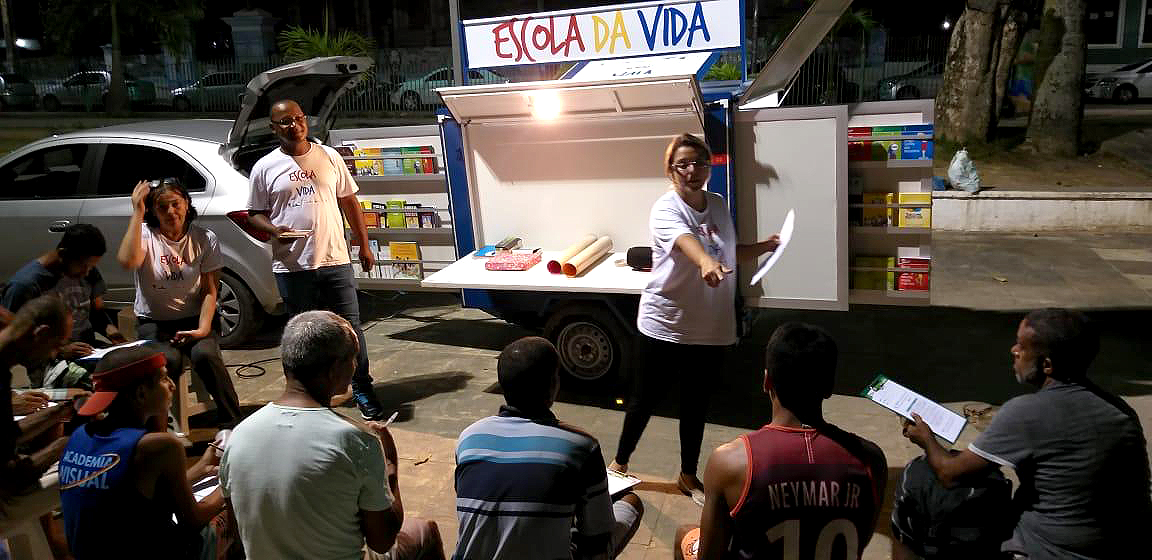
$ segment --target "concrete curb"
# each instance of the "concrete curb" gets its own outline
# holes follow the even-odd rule
[[[971,194],[960,191],[933,191],[933,229],[943,231],[1124,231],[1152,228],[1152,191],[1096,191],[1078,192],[1056,191],[1006,191],[995,190]]]

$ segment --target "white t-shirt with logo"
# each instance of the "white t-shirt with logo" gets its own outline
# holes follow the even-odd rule
[[[686,203],[673,189],[654,202],[650,216],[650,228],[652,236],[652,278],[640,297],[637,325],[640,332],[654,339],[689,345],[728,345],[736,343],[735,303],[736,273],[727,275],[717,287],[709,287],[702,277],[699,266],[674,246],[675,240],[685,234],[693,235],[716,261],[735,271],[736,238],[734,225],[724,198],[717,194],[706,191],[707,208],[700,213]]]
[[[136,289],[134,311],[137,316],[163,321],[199,316],[202,299],[202,288],[201,275],[221,269],[222,261],[217,238],[212,231],[194,224],[190,224],[186,233],[179,241],[171,241],[156,230],[142,224],[141,242],[146,252],[144,262],[134,272]]]
[[[346,264],[350,262],[342,216],[337,199],[355,194],[358,188],[341,157],[334,149],[318,144],[311,144],[309,151],[302,156],[290,156],[279,147],[256,162],[250,174],[250,194],[248,209],[268,212],[272,225],[286,226],[295,230],[311,230],[311,235],[286,242],[272,242],[274,273],[292,272]]]

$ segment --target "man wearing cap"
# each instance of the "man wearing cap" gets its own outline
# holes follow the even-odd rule
[[[94,392],[77,414],[98,417],[72,434],[59,464],[60,496],[66,535],[74,558],[181,558],[193,550],[196,556],[214,558],[223,554],[228,544],[227,517],[222,515],[224,502],[219,488],[198,502],[193,495],[191,484],[217,471],[218,455],[212,449],[186,470],[184,445],[167,431],[150,431],[147,426],[162,423],[170,406],[174,387],[165,370],[166,360],[163,353],[147,345],[112,351],[98,363],[93,375]]]

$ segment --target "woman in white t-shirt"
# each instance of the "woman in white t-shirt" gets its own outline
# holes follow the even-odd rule
[[[612,469],[624,472],[655,407],[671,384],[681,386],[680,419],[681,469],[677,487],[699,503],[703,503],[703,485],[696,474],[708,403],[709,381],[701,375],[721,368],[726,350],[737,342],[735,308],[737,263],[777,249],[778,234],[761,243],[738,245],[731,213],[723,197],[706,190],[711,164],[711,150],[703,140],[688,133],[673,138],[665,153],[665,170],[672,182],[671,189],[654,203],[649,219],[652,242],[652,278],[641,295],[637,319],[641,365],[636,375]]]
[[[136,291],[134,309],[137,319],[137,338],[164,342],[168,374],[174,379],[181,375],[184,355],[189,356],[193,370],[200,378],[215,402],[220,427],[233,427],[241,418],[239,401],[221,355],[218,343],[219,323],[216,310],[219,275],[222,263],[218,242],[215,233],[192,223],[198,214],[187,191],[175,178],[158,182],[142,181],[136,185],[131,198],[133,213],[117,255],[122,267],[134,271]]]

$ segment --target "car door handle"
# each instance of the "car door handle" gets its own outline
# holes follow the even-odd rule
[[[70,225],[70,221],[66,220],[59,220],[52,223],[48,228],[50,232],[56,233],[60,233],[64,232],[66,228]]]

